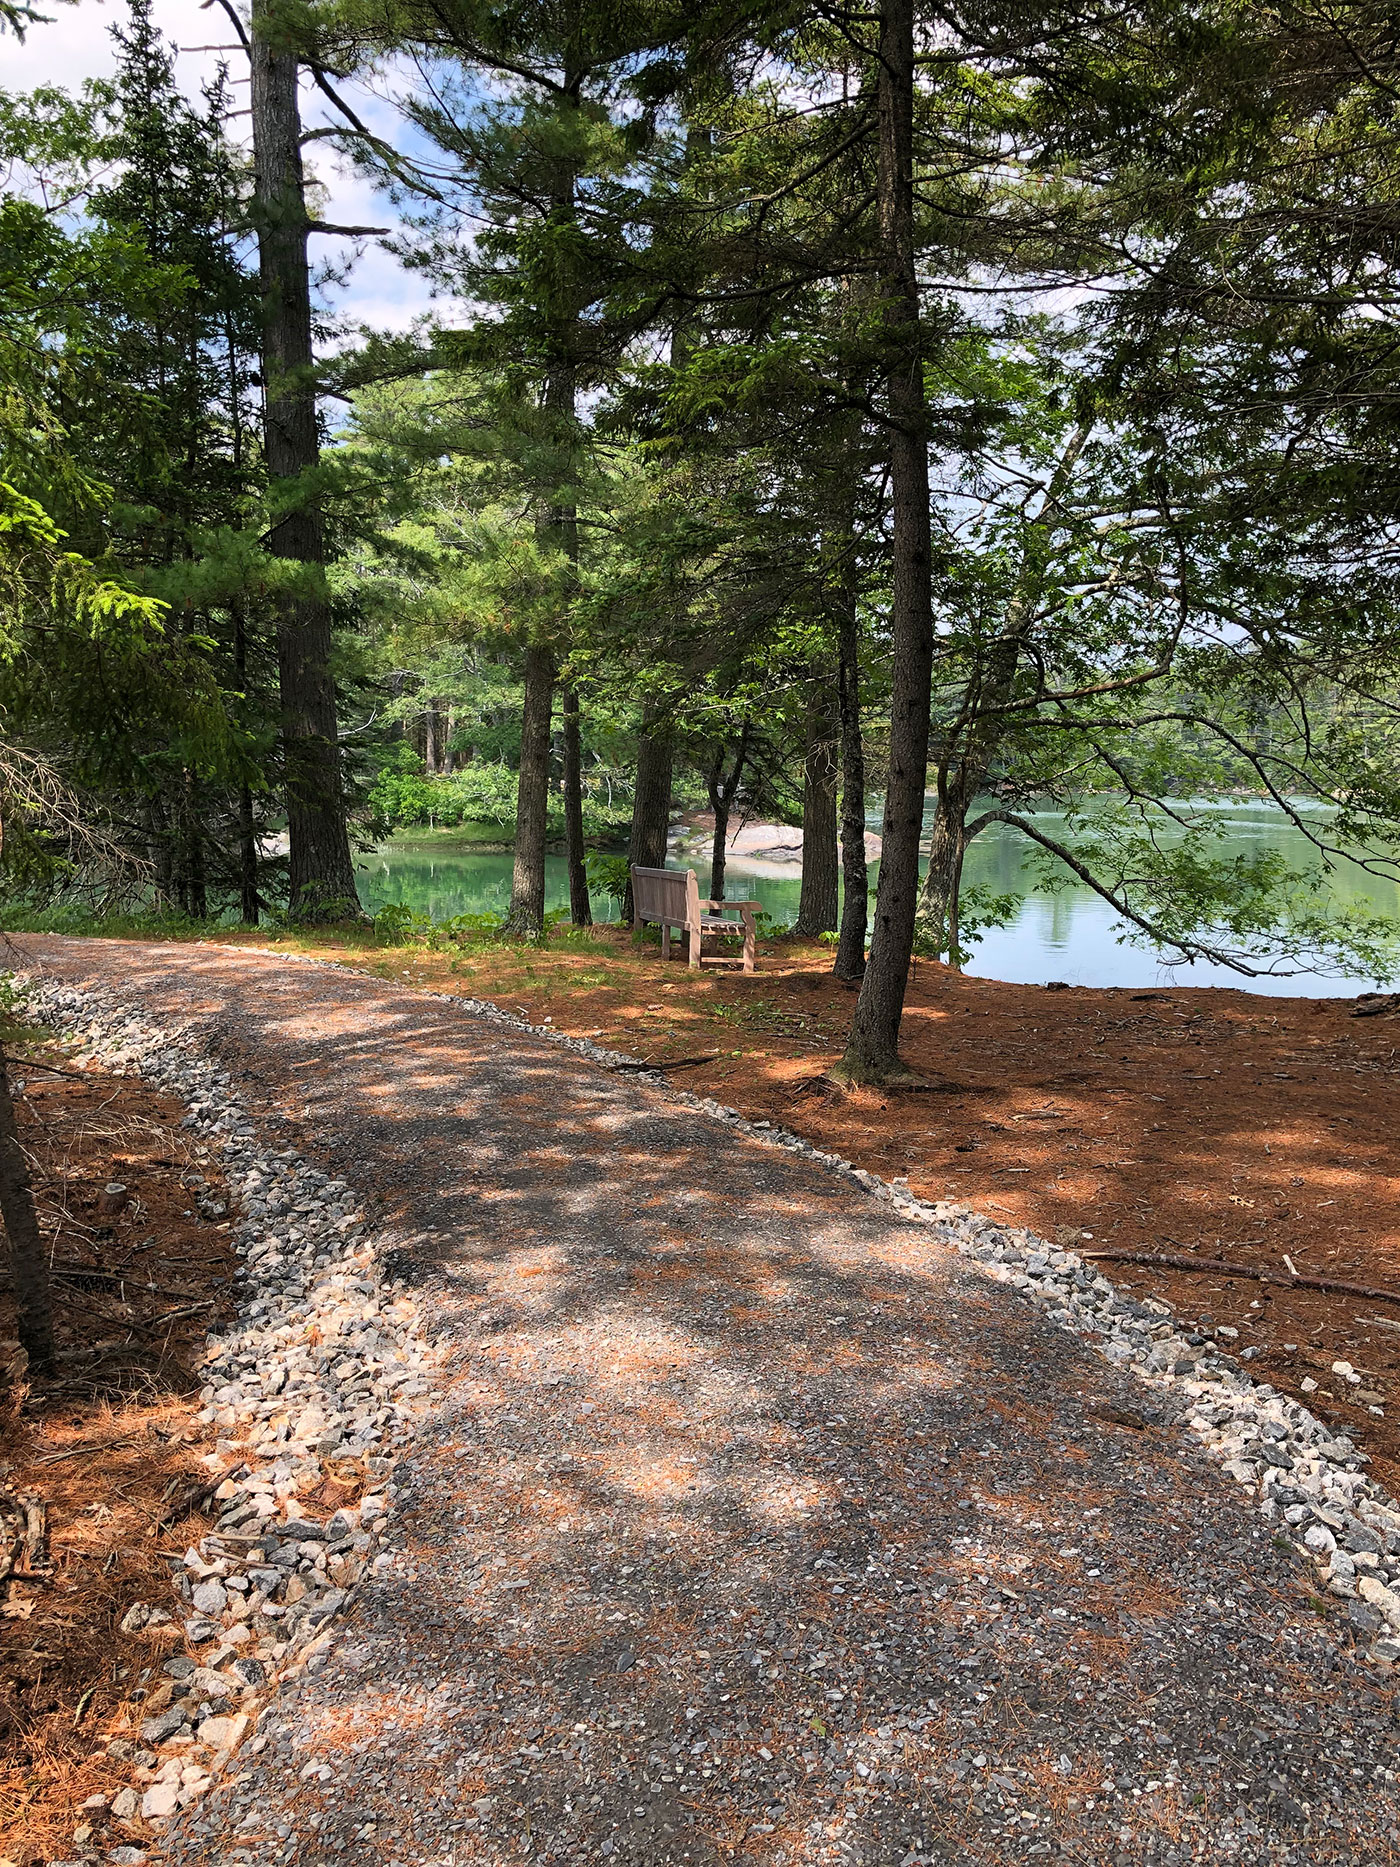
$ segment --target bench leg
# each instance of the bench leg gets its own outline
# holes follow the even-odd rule
[[[699,969],[701,964],[700,952],[701,936],[699,927],[694,925],[687,925],[688,945],[688,964],[691,969]]]
[[[669,922],[663,922],[661,928],[662,961],[670,960],[671,930]]]
[[[752,974],[755,970],[756,954],[756,932],[754,920],[749,914],[744,915],[743,962],[743,972]]]

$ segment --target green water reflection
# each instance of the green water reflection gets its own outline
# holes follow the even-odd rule
[[[1142,987],[1168,982],[1231,985],[1269,994],[1337,995],[1355,991],[1372,981],[1313,974],[1251,981],[1214,966],[1167,967],[1153,951],[1122,943],[1113,909],[1081,884],[1048,894],[1028,859],[1026,839],[1008,826],[996,826],[971,845],[965,879],[995,891],[1026,896],[1014,923],[985,935],[968,970],[982,976],[1035,984],[1058,978],[1073,984]],[[360,861],[360,894],[370,913],[389,902],[402,902],[439,920],[466,912],[503,911],[509,902],[512,857],[395,842]],[[1307,838],[1276,810],[1256,805],[1213,807],[1226,830],[1225,854],[1270,847],[1301,868],[1317,865]],[[801,881],[795,868],[748,864],[738,858],[730,860],[728,892],[756,897],[776,919],[791,921],[796,915]],[[1343,864],[1328,877],[1326,887],[1338,904],[1366,903],[1400,920],[1400,889]],[[567,873],[563,857],[549,857],[546,866],[547,906],[553,910],[568,907]],[[1064,818],[1059,812],[1041,812],[1035,819],[1051,836],[1064,834]],[[615,906],[601,894],[592,900],[595,919],[613,918]],[[709,865],[695,863],[702,893],[709,888]]]

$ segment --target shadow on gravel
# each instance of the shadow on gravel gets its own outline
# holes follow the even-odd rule
[[[305,1128],[303,1142],[380,1206],[387,1232],[452,1351],[443,1405],[427,1419],[405,1480],[403,1569],[365,1589],[334,1653],[260,1757],[171,1843],[175,1861],[765,1863],[1021,1862],[1380,1862],[1397,1858],[1393,1695],[1309,1604],[1297,1563],[1146,1395],[931,1238],[810,1163],[734,1135],[650,1089],[440,1004],[341,973],[250,966],[220,957],[196,961],[178,990],[217,1009],[223,1062]],[[1107,1397],[1149,1416],[1139,1432],[1086,1409]],[[143,989],[172,995],[163,960],[150,960]]]

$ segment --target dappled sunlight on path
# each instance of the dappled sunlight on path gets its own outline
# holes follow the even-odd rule
[[[107,977],[168,1016],[200,1018],[239,1089],[367,1196],[449,1353],[444,1388],[401,1475],[399,1567],[364,1585],[324,1668],[263,1725],[269,1744],[169,1842],[175,1862],[696,1863],[1185,1862],[1204,1857],[1318,1863],[1399,1859],[1395,1785],[1386,1777],[1392,1695],[1308,1606],[1297,1567],[1176,1428],[1169,1398],[1140,1389],[850,1181],[727,1130],[651,1088],[445,1004],[351,975],[244,955],[29,941],[74,983]],[[1140,1432],[1092,1410],[1108,1398],[1147,1415]]]

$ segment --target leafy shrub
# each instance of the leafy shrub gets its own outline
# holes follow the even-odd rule
[[[489,822],[513,829],[516,815],[517,774],[502,763],[475,763],[447,777],[429,777],[423,772],[422,762],[409,746],[396,747],[393,760],[381,770],[370,789],[369,801],[376,816],[390,829],[416,826],[455,827],[468,822]]]
[[[621,904],[626,896],[630,880],[630,864],[627,855],[595,852],[587,857],[585,866],[590,887],[596,892],[605,894],[616,903]]]
[[[956,953],[950,957],[947,924],[935,924],[921,914],[916,920],[913,951],[919,957],[949,960],[959,966],[965,965],[972,956],[972,950],[986,931],[1007,925],[1014,921],[1023,904],[1023,897],[1014,893],[997,893],[979,884],[963,884],[958,897],[958,941]]]

